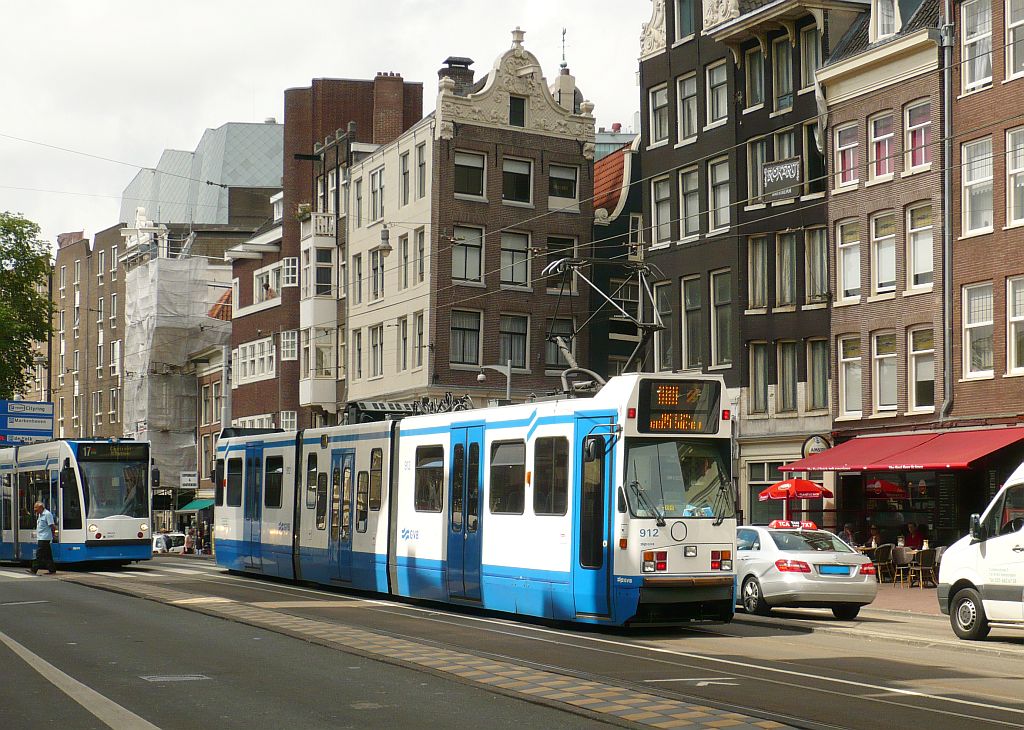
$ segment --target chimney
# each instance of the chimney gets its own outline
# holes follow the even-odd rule
[[[455,94],[462,96],[467,96],[474,83],[474,71],[469,67],[475,62],[471,59],[466,57],[458,57],[450,56],[444,61],[445,67],[439,69],[438,74],[439,79],[447,77],[452,79],[455,83]]]
[[[376,144],[386,144],[397,138],[403,132],[404,86],[403,77],[399,74],[391,72],[377,74],[374,80],[373,95],[373,119],[372,142]]]
[[[57,240],[58,248],[62,248],[77,242],[83,240],[84,236],[84,231],[80,231],[76,232],[58,233]]]
[[[613,133],[617,133],[615,134],[621,133],[622,126],[620,122],[616,122],[612,124],[612,129]]]
[[[571,113],[578,113],[579,110],[576,104],[576,87],[575,78],[570,72],[567,66],[562,66],[554,84],[549,89],[558,104]]]
[[[271,125],[276,124],[276,118],[272,116],[264,118],[264,124],[266,124]]]

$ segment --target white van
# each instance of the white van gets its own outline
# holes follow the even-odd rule
[[[953,630],[960,639],[982,640],[993,626],[1024,628],[1024,463],[1013,472],[982,516],[972,515],[969,535],[956,542],[943,553],[939,571],[937,595],[942,612],[949,615]]]

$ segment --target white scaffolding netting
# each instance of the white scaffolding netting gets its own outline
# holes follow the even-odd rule
[[[202,258],[169,259],[154,258],[128,271],[126,275],[123,421],[125,434],[150,441],[155,464],[160,469],[162,487],[178,487],[180,472],[196,470],[195,436],[197,400],[197,381],[188,355],[213,346],[227,344],[230,338],[230,323],[209,317],[208,312],[220,290],[210,286],[223,277]]]

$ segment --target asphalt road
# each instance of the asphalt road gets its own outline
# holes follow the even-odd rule
[[[815,612],[790,612],[793,622],[738,619],[734,624],[654,631],[612,631],[509,620],[505,617],[231,575],[206,562],[162,558],[135,570],[74,575],[48,585],[49,578],[0,582],[0,629],[51,661],[53,657],[99,684],[99,691],[125,705],[155,713],[160,727],[174,727],[174,709],[190,703],[196,715],[227,727],[258,719],[258,726],[285,719],[292,726],[316,727],[350,720],[368,728],[379,719],[394,727],[424,726],[424,707],[438,727],[479,726],[484,706],[487,725],[593,727],[594,717],[576,717],[417,671],[354,657],[348,670],[334,658],[336,650],[295,641],[298,636],[313,642],[336,629],[416,642],[459,656],[479,657],[623,688],[634,694],[698,703],[807,728],[999,728],[1024,726],[1024,648],[1019,635],[978,647],[952,641],[913,643],[899,640],[882,611],[855,622],[835,622]],[[279,617],[285,636],[201,614],[228,606],[244,621],[243,610]],[[177,608],[118,595],[120,590],[180,596]],[[147,682],[139,676],[195,673],[211,678],[186,682]],[[11,606],[11,582],[24,601],[38,594],[51,604]],[[49,708],[50,689],[36,681],[35,689]],[[110,635],[122,637],[112,657]],[[59,626],[40,637],[40,626]],[[830,631],[811,631],[815,623]]]

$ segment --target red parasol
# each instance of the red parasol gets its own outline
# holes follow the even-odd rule
[[[784,500],[784,516],[789,514],[789,501],[799,499],[833,498],[832,491],[809,480],[798,478],[792,478],[771,485],[759,493],[759,501]]]
[[[904,499],[908,496],[906,490],[901,486],[883,479],[876,479],[866,483],[866,490],[869,494],[887,498]]]

